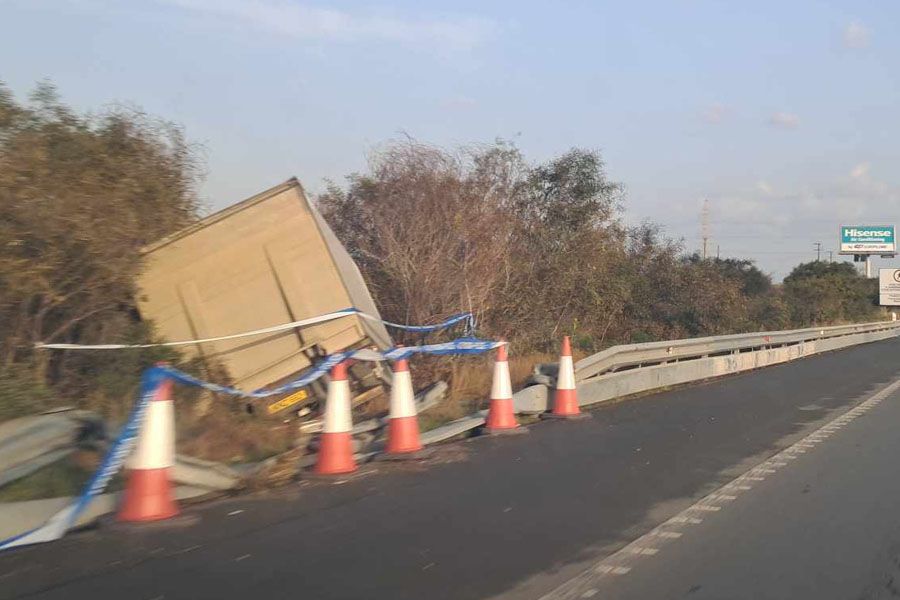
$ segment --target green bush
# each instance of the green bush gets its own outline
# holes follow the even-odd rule
[[[35,381],[33,373],[27,369],[16,367],[0,369],[0,421],[12,418],[40,412],[50,407],[52,403],[52,393],[42,382]]]

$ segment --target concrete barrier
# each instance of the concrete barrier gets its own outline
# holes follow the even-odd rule
[[[72,503],[75,497],[58,497],[54,498],[18,502],[0,503],[0,540],[11,537],[41,526],[53,515]],[[100,517],[115,511],[120,499],[120,493],[116,492],[99,495],[94,498],[77,520],[73,527],[81,527],[92,524]],[[207,488],[190,486],[177,486],[174,492],[176,499],[180,501],[201,499],[215,494]]]
[[[576,376],[579,404],[585,406],[652,390],[713,378],[786,362],[814,354],[895,337],[900,333],[900,327],[896,321],[860,325],[760,333],[613,347],[576,363]],[[547,396],[535,393],[516,397],[516,412],[537,413],[547,411],[549,404]],[[585,372],[597,374],[585,378]],[[579,364],[584,368],[579,374]]]

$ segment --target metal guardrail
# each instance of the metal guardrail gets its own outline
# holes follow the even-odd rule
[[[863,333],[891,330],[900,330],[900,321],[884,321],[880,322],[780,331],[762,332],[613,346],[579,361],[575,365],[576,382],[587,381],[604,374],[634,368],[729,354],[794,345],[807,342]]]

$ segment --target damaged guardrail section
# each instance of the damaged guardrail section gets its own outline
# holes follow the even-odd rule
[[[616,346],[582,359],[574,365],[580,406],[585,406],[652,390],[726,375],[781,363],[823,352],[890,338],[900,334],[900,320],[873,323],[720,336]],[[540,413],[548,410],[548,394],[539,390],[526,394],[517,394],[515,398],[517,413]],[[552,367],[536,374],[545,377],[556,377]]]

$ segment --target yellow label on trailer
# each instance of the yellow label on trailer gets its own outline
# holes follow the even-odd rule
[[[307,390],[302,389],[294,393],[271,404],[267,408],[267,412],[271,415],[281,411],[294,405],[309,397]]]

